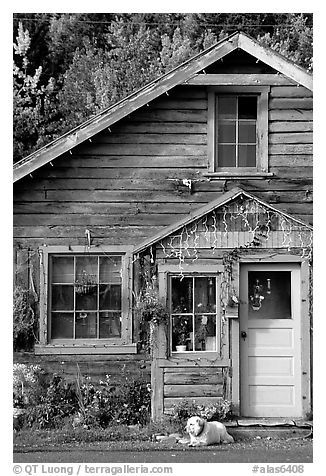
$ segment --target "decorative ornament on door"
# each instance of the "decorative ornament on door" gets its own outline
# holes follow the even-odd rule
[[[262,302],[265,298],[262,293],[263,291],[263,287],[260,283],[259,279],[256,279],[256,282],[253,288],[253,293],[250,297],[251,306],[254,311],[259,311],[262,305]],[[271,279],[267,278],[266,294],[270,295],[271,293]]]

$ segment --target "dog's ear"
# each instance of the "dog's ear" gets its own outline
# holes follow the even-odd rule
[[[197,417],[197,424],[201,427],[199,428],[203,428],[204,424],[205,424],[205,420],[203,418],[199,417]]]

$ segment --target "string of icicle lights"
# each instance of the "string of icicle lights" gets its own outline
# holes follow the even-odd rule
[[[247,249],[268,248],[272,249],[279,248],[296,251],[300,249],[301,257],[304,261],[312,259],[312,230],[304,225],[290,219],[281,213],[265,207],[253,199],[236,201],[224,206],[217,211],[215,210],[188,225],[183,226],[178,233],[173,234],[159,242],[165,258],[173,258],[179,261],[180,278],[182,279],[185,259],[191,259],[194,263],[198,258],[200,249],[211,249],[213,254],[219,249]]]

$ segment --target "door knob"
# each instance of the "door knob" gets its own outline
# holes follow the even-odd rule
[[[246,339],[247,335],[248,334],[244,331],[241,331],[241,337],[244,339]]]

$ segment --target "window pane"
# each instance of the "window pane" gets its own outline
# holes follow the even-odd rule
[[[238,99],[238,119],[256,119],[257,117],[257,97],[239,96]]]
[[[249,318],[258,319],[291,319],[291,271],[248,271],[248,314]]]
[[[246,121],[243,120],[239,121],[239,142],[242,143],[256,143],[256,122],[254,121]]]
[[[99,286],[100,290],[100,309],[102,310],[106,309],[107,310],[121,310],[121,285],[110,285],[112,284],[104,285],[102,284]]]
[[[74,310],[74,287],[69,285],[52,285],[52,310]]]
[[[69,339],[73,338],[73,332],[74,318],[73,313],[51,313],[51,339]]]
[[[95,286],[90,292],[86,293],[82,293],[80,294],[76,292],[76,310],[92,310],[96,311],[97,309],[97,289]]]
[[[239,156],[238,157],[238,163],[239,167],[255,167],[256,165],[256,145],[239,145],[238,152]]]
[[[181,281],[179,277],[172,277],[172,313],[188,313],[192,312],[193,303],[192,298],[192,278],[188,277],[184,277]]]
[[[218,142],[221,143],[235,143],[236,139],[236,121],[223,121],[218,123]]]
[[[86,278],[93,283],[97,283],[98,265],[98,260],[97,256],[85,256],[81,257],[76,257],[76,280],[80,281]]]
[[[218,120],[236,118],[237,102],[237,98],[233,96],[219,96],[217,99],[217,108]]]
[[[215,278],[211,277],[200,277],[195,279],[195,313],[216,312],[216,297]]]
[[[193,330],[192,325],[193,327],[192,317],[178,316],[172,316],[172,349],[173,351],[177,350],[175,346],[186,346],[185,350],[189,351],[193,350],[193,346],[192,341]]]
[[[234,145],[218,145],[218,167],[235,167],[236,165],[236,146]]]
[[[121,337],[121,313],[115,312],[100,312],[100,338],[104,338]]]
[[[102,283],[121,283],[121,256],[112,256],[108,257],[99,257],[100,281]]]
[[[203,315],[201,316],[195,316],[195,351],[216,351],[216,315]]]
[[[74,262],[73,257],[52,257],[52,283],[74,283]]]
[[[76,312],[76,339],[81,338],[97,338],[97,312]]]

